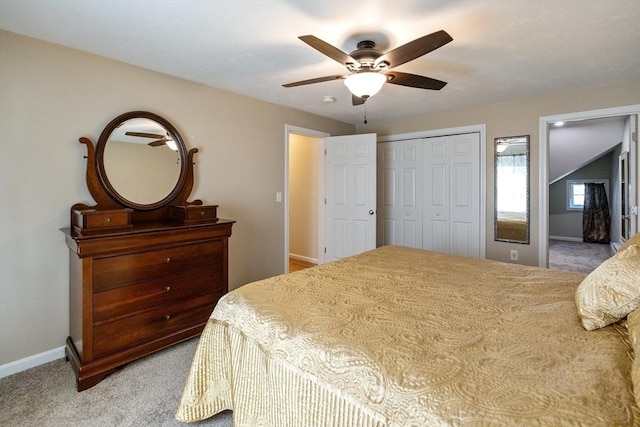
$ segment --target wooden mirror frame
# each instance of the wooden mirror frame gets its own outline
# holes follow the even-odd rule
[[[99,211],[123,209],[130,209],[132,213],[131,222],[161,221],[167,218],[170,206],[203,205],[201,200],[187,201],[193,187],[194,180],[193,169],[193,155],[199,151],[195,148],[187,151],[186,145],[176,128],[168,121],[159,115],[145,111],[132,111],[120,115],[113,119],[103,130],[95,147],[90,139],[85,137],[80,138],[79,142],[87,147],[87,162],[86,179],[88,190],[97,205],[91,206],[80,203],[72,206],[72,219],[71,224],[75,223],[73,212],[80,210],[92,210]],[[163,199],[150,204],[139,204],[126,199],[118,193],[108,180],[104,163],[104,153],[105,147],[113,130],[126,121],[135,118],[144,118],[156,121],[168,131],[176,143],[181,161],[179,178],[173,190]]]
[[[108,194],[122,205],[133,209],[144,210],[152,210],[160,208],[170,203],[179,194],[180,194],[188,175],[187,158],[188,156],[186,148],[181,136],[175,127],[165,119],[153,113],[142,111],[133,111],[121,115],[112,120],[105,128],[102,132],[96,146],[96,165],[99,179],[102,186]],[[149,119],[159,124],[168,131],[177,148],[180,159],[180,170],[177,182],[169,194],[162,199],[152,203],[146,204],[142,204],[124,197],[113,186],[108,176],[104,161],[104,153],[113,131],[129,120],[138,118]]]

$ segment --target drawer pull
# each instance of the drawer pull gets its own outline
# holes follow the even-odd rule
[[[171,290],[171,286],[166,286],[165,291],[168,292]]]
[[[168,320],[166,321],[170,320],[171,316],[171,314],[168,314],[164,316],[165,320]]]
[[[170,263],[171,259],[170,257],[167,257],[165,261],[167,264]]]
[[[112,222],[111,221],[111,218],[109,217],[105,217],[105,221],[108,223]]]
[[[205,211],[201,211],[200,214],[203,218],[205,215]]]

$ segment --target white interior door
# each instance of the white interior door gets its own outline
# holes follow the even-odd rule
[[[325,219],[326,217],[324,263],[376,248],[376,134],[360,134],[360,135],[331,137],[325,138],[325,171],[326,183],[325,188],[326,200]]]
[[[638,206],[640,202],[640,182],[639,178],[640,174],[640,148],[638,138],[639,121],[640,115],[634,114],[629,117],[630,138],[629,173],[629,179],[631,190],[629,196],[628,203],[630,207],[630,228],[631,236],[640,230],[640,225],[638,220],[640,212]]]
[[[423,248],[434,251],[474,257],[480,257],[480,191],[479,168],[480,138],[478,133],[426,138],[423,150],[424,167],[423,178],[423,219]]]
[[[449,148],[447,143],[448,137],[426,138],[423,150],[424,156],[423,189],[424,193],[423,216],[424,220],[423,229],[423,248],[432,251],[448,253],[450,249],[449,240],[449,195],[450,191],[449,168]]]
[[[418,248],[422,248],[422,151],[423,139],[386,142],[378,145],[378,221],[377,242],[378,246],[389,245],[397,245]]]
[[[450,136],[450,253],[465,256],[480,257],[480,224],[479,220],[480,194],[481,189],[479,183],[479,136],[478,133]]]

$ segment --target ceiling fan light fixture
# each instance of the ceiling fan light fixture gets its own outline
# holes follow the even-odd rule
[[[353,95],[366,99],[378,93],[386,81],[386,76],[383,74],[375,72],[361,72],[348,76],[345,80],[345,84]]]
[[[177,145],[174,140],[170,139],[169,139],[165,141],[165,143],[170,149],[174,151],[178,151],[178,149]]]

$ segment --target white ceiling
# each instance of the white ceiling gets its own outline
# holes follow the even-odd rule
[[[298,40],[297,36],[311,34],[347,52],[353,51],[358,40],[373,39],[383,52],[440,29],[446,30],[455,40],[440,49],[400,66],[395,70],[424,75],[449,82],[440,92],[388,84],[366,103],[368,121],[393,119],[473,106],[536,97],[546,93],[640,79],[640,0],[427,0],[417,1],[389,0],[347,1],[245,0],[56,0],[44,1],[0,0],[0,28],[82,50],[179,77],[354,124],[363,123],[364,106],[352,107],[349,91],[340,80],[293,88],[282,88],[284,83],[346,72],[345,68]],[[328,105],[320,100],[326,95],[334,96],[338,101]]]

